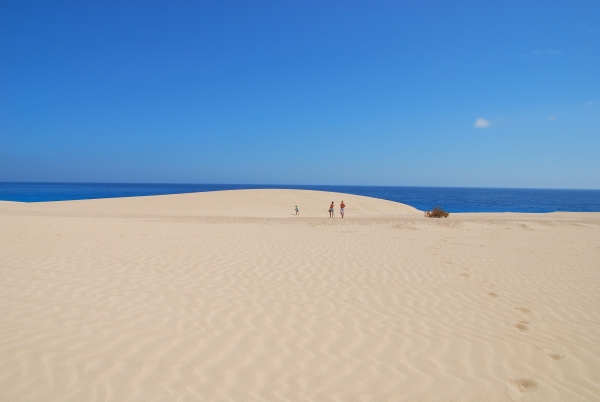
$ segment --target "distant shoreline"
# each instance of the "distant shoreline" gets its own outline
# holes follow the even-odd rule
[[[116,183],[31,183],[5,182],[0,184],[0,200],[32,203],[40,202],[131,197],[245,189],[289,189],[323,191],[329,191],[359,195],[392,201],[410,205],[420,210],[427,210],[438,204],[452,213],[471,212],[496,212],[541,213],[562,211],[567,212],[600,212],[600,190],[588,189],[551,189],[448,187],[375,186],[307,185],[256,185],[234,184],[155,184],[133,183],[128,184]]]

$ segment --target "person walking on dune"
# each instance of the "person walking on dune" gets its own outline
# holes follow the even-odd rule
[[[334,216],[334,203],[332,200],[332,202],[329,209],[329,214],[330,218],[333,218]]]
[[[341,201],[340,208],[341,217],[344,218],[345,206],[345,205],[344,201]]]
[[[296,217],[297,216],[299,216],[299,211],[298,206],[295,206]]]

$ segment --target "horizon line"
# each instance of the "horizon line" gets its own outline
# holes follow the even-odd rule
[[[381,187],[400,188],[448,188],[457,189],[461,188],[468,189],[488,189],[511,190],[538,190],[593,191],[600,191],[600,188],[572,188],[550,187],[497,187],[475,186],[435,186],[413,185],[374,185],[352,184],[310,184],[252,183],[248,184],[242,183],[217,183],[177,182],[106,182],[102,181],[94,182],[67,181],[63,182],[55,181],[0,181],[0,184],[39,184],[74,185],[78,184],[83,185],[164,185],[179,186],[210,185],[235,186],[277,186],[281,187],[285,186],[340,187],[372,187],[376,188]]]

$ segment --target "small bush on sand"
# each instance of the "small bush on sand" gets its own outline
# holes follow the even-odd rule
[[[425,214],[426,217],[435,218],[446,218],[449,216],[449,212],[444,211],[441,207],[437,206],[430,211],[426,211]]]

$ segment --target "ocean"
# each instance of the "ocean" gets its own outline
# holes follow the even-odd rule
[[[600,190],[531,189],[444,187],[346,186],[310,185],[249,185],[227,184],[115,184],[93,183],[0,183],[0,200],[26,202],[39,202],[73,200],[124,197],[213,191],[225,190],[270,188],[301,189],[342,192],[384,199],[408,204],[420,210],[427,210],[439,205],[448,212],[532,212],[537,213],[561,211],[582,212],[600,212]]]

